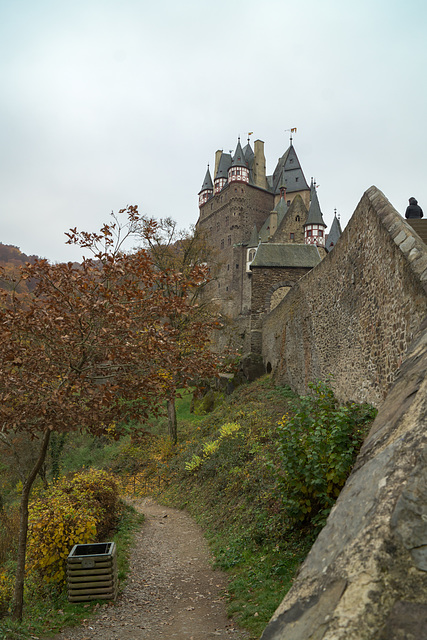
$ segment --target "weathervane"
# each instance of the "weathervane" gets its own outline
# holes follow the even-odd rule
[[[290,143],[292,144],[293,139],[292,134],[296,132],[297,132],[297,128],[295,128],[297,127],[285,130],[285,132],[290,132]]]

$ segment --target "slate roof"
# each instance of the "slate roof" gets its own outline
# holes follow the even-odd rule
[[[228,169],[230,168],[232,160],[231,159],[231,155],[227,153],[222,152],[218,166],[217,172],[214,179],[221,178],[228,178]]]
[[[270,230],[270,224],[271,220],[269,215],[264,222],[259,232],[259,238],[261,242],[261,243],[268,242],[269,239],[271,235]]]
[[[254,152],[251,147],[249,142],[248,142],[243,149],[243,151],[245,158],[249,165],[251,165],[253,161],[254,156]]]
[[[231,166],[234,167],[243,167],[248,168],[248,162],[246,158],[240,143],[240,139],[239,138],[235,152],[235,153],[232,159],[232,163]]]
[[[341,227],[340,222],[336,215],[335,215],[332,223],[331,228],[326,240],[325,247],[328,252],[335,246],[339,238],[342,234],[342,230]]]
[[[274,193],[278,193],[281,186],[286,186],[287,192],[292,192],[304,190],[308,190],[309,188],[304,175],[295,150],[292,144],[291,145],[279,160],[272,177],[271,183],[271,187]]]
[[[247,244],[247,247],[250,248],[257,247],[259,243],[259,236],[256,225],[255,224],[252,230],[250,238]]]
[[[284,198],[280,198],[280,199],[274,208],[273,211],[277,213],[278,215],[278,227],[288,210],[288,206],[286,201]]]
[[[312,197],[309,209],[307,220],[304,226],[311,224],[320,224],[325,227],[327,226],[324,221],[321,211],[316,189],[314,188],[311,192]]]
[[[205,177],[205,178],[200,191],[199,194],[203,191],[206,190],[213,190],[213,185],[211,176],[209,168],[209,164],[207,170]]]
[[[322,261],[316,245],[263,243],[259,245],[255,258],[251,264],[251,268],[262,267],[302,267],[313,268]]]

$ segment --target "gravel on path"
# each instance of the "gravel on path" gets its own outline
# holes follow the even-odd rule
[[[135,536],[135,543],[130,560],[131,570],[125,587],[114,606],[110,603],[99,607],[97,613],[85,622],[83,626],[65,630],[55,636],[54,640],[138,640],[149,639],[192,640],[229,639],[242,640],[250,637],[247,633],[235,627],[227,617],[224,593],[227,587],[227,578],[222,572],[214,570],[210,567],[208,546],[198,525],[184,512],[158,505],[149,499],[132,501],[133,506],[144,513],[145,519],[141,529]]]

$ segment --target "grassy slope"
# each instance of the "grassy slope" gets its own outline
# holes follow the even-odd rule
[[[211,543],[217,566],[229,572],[231,580],[229,594],[229,613],[242,625],[251,631],[254,638],[259,636],[277,606],[290,586],[294,575],[312,543],[313,532],[309,530],[296,532],[287,524],[276,489],[276,480],[271,467],[276,461],[276,424],[286,411],[293,394],[289,389],[275,386],[268,376],[249,385],[242,386],[233,395],[218,402],[216,408],[205,417],[189,413],[190,396],[186,396],[178,403],[180,443],[176,451],[169,450],[166,443],[154,442],[151,450],[141,451],[141,471],[133,473],[128,486],[131,491],[154,494],[160,502],[180,508],[186,508],[203,527]],[[220,439],[218,447],[211,455],[203,457],[203,448],[206,443],[218,441],[221,426],[228,423],[236,423],[241,426],[233,435]],[[191,474],[184,468],[194,455],[199,455],[204,462]]]

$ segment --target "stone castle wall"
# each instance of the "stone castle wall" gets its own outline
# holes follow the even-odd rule
[[[394,379],[395,374],[427,310],[427,247],[377,188],[371,187],[363,196],[354,214],[334,249],[322,262],[299,281],[276,308],[263,319],[262,350],[265,366],[272,371],[280,384],[289,384],[297,393],[306,393],[309,382],[324,378],[333,373],[335,393],[340,400],[367,401],[377,406],[382,403]]]
[[[427,318],[415,338],[390,390],[364,443],[355,465],[327,521],[300,570],[295,582],[264,631],[260,640],[422,640],[427,637],[427,333]]]

